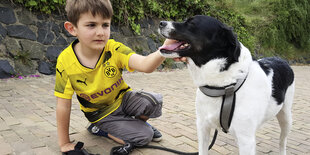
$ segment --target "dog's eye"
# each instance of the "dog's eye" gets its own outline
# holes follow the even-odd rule
[[[188,22],[187,25],[191,26],[195,26],[195,23],[193,22]]]
[[[190,26],[195,26],[195,23],[193,22],[193,18],[188,18],[190,19],[186,20],[185,24],[189,25]]]
[[[189,22],[193,20],[193,18],[191,17],[189,18],[188,18],[184,21]]]

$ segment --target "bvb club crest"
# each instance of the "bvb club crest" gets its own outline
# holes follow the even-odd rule
[[[117,73],[117,69],[113,66],[107,66],[104,71],[104,72],[106,76],[107,77],[111,78],[115,76]]]

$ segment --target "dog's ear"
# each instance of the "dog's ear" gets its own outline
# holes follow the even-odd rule
[[[231,57],[234,61],[238,61],[238,60],[240,53],[240,44],[237,38],[237,35],[233,32],[233,28],[231,27],[229,27],[225,25],[222,26],[223,38],[224,38],[226,42],[226,46],[228,47],[229,53]]]

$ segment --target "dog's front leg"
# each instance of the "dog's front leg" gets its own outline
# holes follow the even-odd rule
[[[255,132],[255,127],[251,126],[246,126],[246,123],[242,124],[243,123],[240,123],[234,127],[233,134],[235,137],[236,142],[238,143],[239,151],[239,155],[255,155],[256,151],[256,140],[255,136],[256,130]]]
[[[209,145],[210,133],[211,130],[205,122],[198,119],[197,120],[197,132],[199,147],[199,155],[208,155],[208,149]]]

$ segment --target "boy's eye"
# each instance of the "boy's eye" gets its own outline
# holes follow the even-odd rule
[[[102,25],[104,26],[102,27],[107,27],[111,26],[107,23]]]
[[[96,25],[94,24],[89,24],[85,26],[89,27],[94,27]]]

